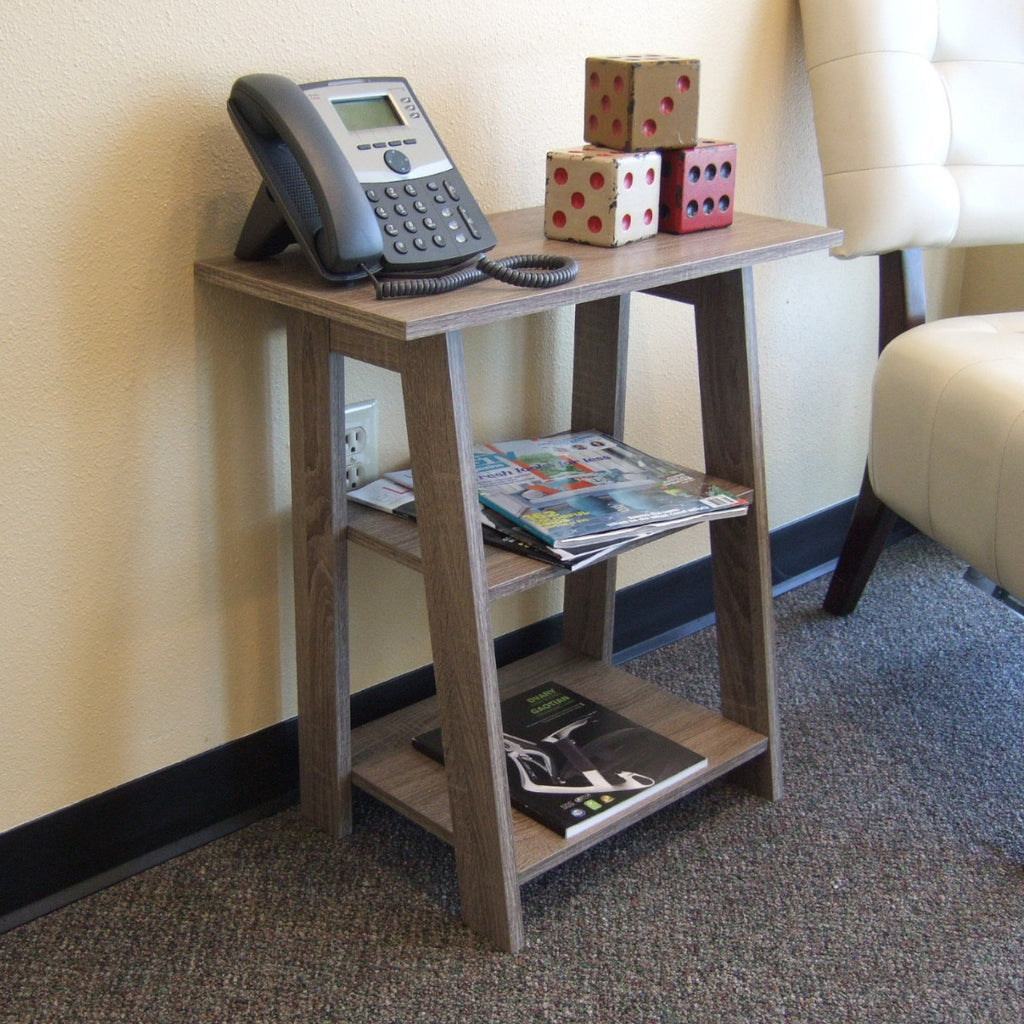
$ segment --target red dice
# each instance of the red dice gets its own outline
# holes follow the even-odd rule
[[[728,226],[733,221],[733,212],[737,146],[733,143],[701,139],[695,147],[663,150],[660,203],[660,231],[678,234]]]

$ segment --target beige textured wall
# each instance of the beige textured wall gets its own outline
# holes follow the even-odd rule
[[[0,59],[0,123],[2,129],[0,256],[4,396],[0,416],[0,826],[4,830],[293,715],[294,691],[286,399],[281,316],[276,309],[193,286],[192,260],[230,251],[258,179],[224,111],[233,78],[251,71],[278,71],[299,80],[392,73],[407,75],[487,211],[541,203],[546,149],[580,142],[584,59],[589,54],[655,51],[702,59],[701,131],[739,144],[737,204],[742,210],[821,223],[823,211],[795,0],[712,0],[514,4],[482,0],[356,3],[351,0],[243,0],[202,6],[180,0],[79,0],[63,4],[8,0]],[[860,481],[874,325],[873,268],[816,255],[757,270],[756,281],[772,524],[779,525],[849,497]],[[560,313],[472,334],[469,369],[480,438],[564,427],[570,318]],[[685,344],[691,329],[682,311],[637,299],[627,439],[693,461],[700,451],[692,359]],[[364,687],[430,660],[418,578],[356,550],[353,571],[356,683]],[[400,465],[405,447],[397,383],[388,373],[352,367],[347,397],[380,399],[384,464]],[[620,575],[625,584],[703,553],[703,540],[688,535],[629,558]],[[553,610],[558,594],[540,593],[495,609],[499,632]],[[499,397],[485,386],[506,381]]]
[[[1000,246],[978,249],[966,254],[963,276],[962,303],[962,313],[1009,311],[1019,310],[1024,299],[1024,246]]]

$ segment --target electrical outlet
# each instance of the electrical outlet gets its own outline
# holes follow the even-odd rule
[[[378,472],[378,417],[376,400],[370,400],[345,407],[345,490],[349,491],[375,480]]]

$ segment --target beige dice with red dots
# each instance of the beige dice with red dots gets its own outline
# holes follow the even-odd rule
[[[659,216],[661,158],[659,152],[628,152],[598,147],[585,147],[577,149],[548,152],[545,198],[545,235],[550,238],[607,247],[614,247],[653,236],[658,232]]]
[[[698,136],[699,82],[700,60],[652,56],[627,56],[623,57],[587,57],[586,62],[585,120],[584,139],[590,143],[622,150],[645,150],[690,147],[696,144]]]

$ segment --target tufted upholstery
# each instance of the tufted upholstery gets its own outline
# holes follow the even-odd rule
[[[844,257],[882,253],[881,353],[874,380],[868,475],[826,605],[842,614],[852,609],[895,512],[952,550],[1014,596],[1024,597],[1024,312],[923,323],[922,309],[903,308],[895,329],[887,322],[893,288],[914,291],[902,276],[910,262],[894,263],[891,255],[927,247],[1024,243],[1024,0],[800,0],[828,222],[844,230],[844,242],[833,254]]]
[[[851,256],[917,247],[1014,243],[1024,240],[1024,1],[1010,0],[801,0],[806,56],[812,92],[829,223],[844,227],[845,239],[835,255]]]
[[[869,466],[875,492],[892,510],[947,547],[1015,596],[1024,595],[1024,312],[955,318],[915,327],[883,350],[875,376]]]

